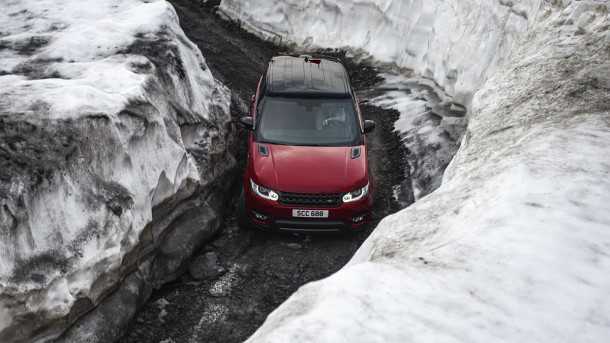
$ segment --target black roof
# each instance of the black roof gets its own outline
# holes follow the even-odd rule
[[[266,75],[265,86],[265,94],[272,96],[304,96],[337,97],[351,97],[351,89],[349,81],[349,77],[345,68],[338,60],[324,57],[312,57],[276,56],[271,59]]]

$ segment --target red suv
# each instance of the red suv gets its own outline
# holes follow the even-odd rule
[[[274,230],[304,232],[353,231],[363,226],[371,217],[373,186],[369,171],[365,135],[375,129],[374,121],[363,120],[347,71],[340,61],[328,57],[320,58],[308,56],[278,56],[271,59],[267,71],[260,79],[256,95],[252,99],[250,115],[240,119],[241,125],[249,129],[247,166],[243,179],[243,191],[240,201],[240,221],[242,225]]]

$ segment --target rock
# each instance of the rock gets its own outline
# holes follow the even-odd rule
[[[450,104],[449,111],[449,115],[455,117],[462,117],[466,115],[467,111],[466,107],[460,104],[453,102]]]
[[[208,252],[203,255],[199,256],[193,260],[189,266],[189,272],[192,277],[197,280],[205,280],[214,279],[218,277],[226,272],[225,268],[220,265],[218,261],[218,256],[216,252]]]
[[[135,314],[138,307],[143,305],[152,292],[150,285],[143,276],[147,274],[151,264],[147,262],[143,264],[138,272],[130,275],[115,292],[110,295],[104,302],[85,315],[58,338],[53,342],[62,343],[103,343],[116,341],[125,331],[130,321]],[[145,322],[144,318],[141,322]]]
[[[172,223],[171,227],[178,230],[170,230],[171,233],[166,236],[159,247],[159,256],[162,258],[155,261],[155,279],[158,280],[155,286],[159,286],[178,277],[181,271],[180,268],[202,243],[212,237],[220,225],[220,219],[217,213],[212,210],[209,206],[205,205],[185,211],[183,215]]]

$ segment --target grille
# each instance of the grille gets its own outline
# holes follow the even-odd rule
[[[316,194],[294,193],[286,193],[282,192],[279,199],[280,203],[291,205],[304,205],[313,206],[328,207],[339,206],[341,203],[341,194]]]

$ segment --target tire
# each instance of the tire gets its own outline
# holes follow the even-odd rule
[[[238,199],[237,216],[237,220],[239,228],[243,230],[249,230],[253,227],[252,226],[246,212],[245,198],[243,188]]]

